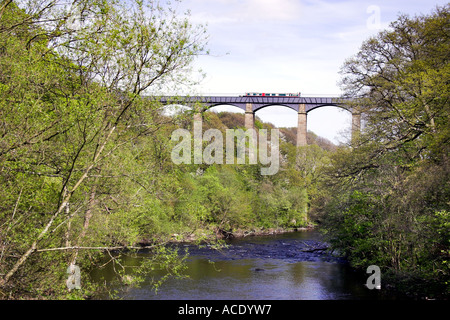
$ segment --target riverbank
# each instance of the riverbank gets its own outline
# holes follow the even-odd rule
[[[309,231],[314,229],[314,225],[310,225],[306,227],[301,227],[283,228],[279,227],[273,228],[260,228],[242,229],[238,229],[231,231],[224,230],[219,228],[209,229],[201,229],[191,233],[183,234],[173,234],[168,242],[173,243],[177,243],[182,242],[186,243],[205,242],[212,242],[220,240],[240,239],[248,237],[273,235],[303,231]],[[145,240],[143,243],[146,244]]]

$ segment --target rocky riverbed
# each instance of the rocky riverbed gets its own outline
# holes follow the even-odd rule
[[[289,262],[310,261],[320,261],[345,263],[345,260],[333,254],[330,249],[328,244],[321,240],[319,236],[311,238],[311,233],[308,231],[308,238],[303,239],[299,236],[294,239],[290,239],[289,233],[278,231],[279,232],[268,233],[255,237],[249,236],[244,238],[243,236],[231,239],[226,241],[226,245],[218,248],[213,245],[193,245],[188,243],[184,244],[185,249],[187,247],[190,253],[197,256],[207,256],[211,261],[218,260],[255,259],[282,259]],[[286,239],[280,237],[279,234],[286,234]],[[271,236],[275,237],[273,241],[267,241]],[[296,233],[307,232],[306,230],[294,232]]]

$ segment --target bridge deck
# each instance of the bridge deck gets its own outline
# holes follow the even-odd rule
[[[273,105],[279,105],[288,107],[297,111],[298,112],[300,104],[305,104],[306,112],[321,106],[337,106],[351,111],[346,105],[346,100],[338,97],[291,97],[245,96],[240,96],[236,97],[232,96],[185,96],[183,97],[164,97],[160,98],[160,101],[165,104],[182,104],[191,105],[197,103],[201,104],[208,108],[219,105],[233,105],[245,111],[247,104],[252,104],[252,110],[253,112],[265,107]]]

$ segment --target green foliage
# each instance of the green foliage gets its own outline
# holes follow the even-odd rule
[[[360,136],[352,142],[352,149],[340,149],[331,156],[331,165],[322,181],[323,197],[318,199],[323,213],[320,218],[324,232],[334,247],[347,256],[354,265],[363,268],[371,264],[379,265],[384,271],[386,281],[404,291],[414,292],[422,296],[445,296],[449,294],[450,272],[448,262],[449,234],[448,223],[450,174],[448,159],[448,142],[450,138],[448,128],[448,107],[449,79],[448,46],[449,6],[445,5],[428,16],[409,17],[402,15],[391,24],[391,28],[364,42],[358,54],[344,63],[342,84],[347,96],[354,98],[355,105],[360,107],[366,125]]]
[[[186,74],[192,61],[203,49],[205,38],[203,27],[192,26],[186,17],[181,17],[171,8],[156,5],[153,1],[128,2],[83,0],[70,2],[54,1],[50,2],[32,1],[22,3],[20,9],[14,0],[0,4],[0,186],[0,284],[2,297],[64,297],[67,266],[73,262],[83,266],[83,276],[98,258],[94,251],[83,252],[76,247],[91,247],[130,246],[144,240],[163,239],[173,232],[173,209],[165,204],[180,190],[164,172],[171,172],[169,144],[147,143],[153,139],[167,142],[167,132],[163,135],[156,134],[164,124],[169,131],[172,119],[164,118],[159,111],[159,105],[140,96],[144,90],[157,90],[175,83],[189,84]],[[85,279],[84,294],[69,293],[72,298],[88,295],[89,281]]]

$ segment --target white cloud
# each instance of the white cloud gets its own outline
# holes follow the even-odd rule
[[[196,63],[207,73],[207,77],[197,91],[208,93],[242,93],[248,91],[301,92],[305,94],[340,94],[337,84],[339,77],[338,71],[345,60],[356,53],[364,40],[381,30],[368,27],[368,18],[375,22],[379,18],[380,28],[386,28],[390,22],[396,19],[399,12],[405,12],[411,14],[428,13],[435,7],[435,3],[444,4],[448,1],[438,0],[434,2],[419,0],[238,0],[184,0],[181,6],[191,9],[193,23],[208,23],[212,56],[200,58]],[[318,121],[317,128],[328,129],[339,126]],[[336,129],[331,133],[320,133],[330,139],[334,139],[336,135],[342,129]],[[367,12],[371,5],[379,9],[379,17],[373,17],[374,10]],[[317,121],[312,114],[308,123],[313,129]]]
[[[296,0],[193,0],[189,1],[185,1],[186,5],[192,4],[196,12],[193,12],[193,17],[195,21],[206,19],[210,25],[222,24],[230,22],[247,23],[254,23],[280,21],[289,21],[297,18],[300,11],[300,1]]]

